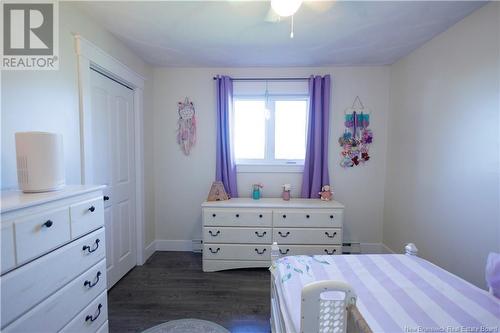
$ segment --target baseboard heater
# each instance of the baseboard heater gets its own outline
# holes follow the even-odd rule
[[[360,242],[345,242],[344,244],[343,242],[342,253],[345,254],[360,254],[361,252]]]
[[[192,242],[192,252],[197,253],[202,253],[203,247],[203,243],[202,239],[193,239]]]

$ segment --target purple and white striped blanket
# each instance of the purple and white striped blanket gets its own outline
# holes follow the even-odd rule
[[[280,307],[288,332],[300,332],[301,290],[304,285],[318,280],[335,280],[347,282],[352,286],[358,296],[357,307],[372,330],[378,332],[500,332],[500,300],[483,290],[423,259],[414,256],[400,255],[346,255],[332,256],[321,255],[317,256],[292,256],[279,259],[271,268],[280,300]]]

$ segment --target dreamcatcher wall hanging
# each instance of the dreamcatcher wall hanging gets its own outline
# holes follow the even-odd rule
[[[178,113],[179,115],[178,124],[177,141],[185,155],[189,155],[192,147],[196,142],[196,122],[195,109],[193,103],[186,97],[183,102],[178,102]]]
[[[352,107],[345,110],[345,130],[343,134],[339,139],[339,143],[342,148],[340,165],[345,168],[357,166],[365,163],[370,159],[369,148],[373,140],[373,132],[368,128],[370,120],[370,110],[364,107],[358,95],[354,101]]]

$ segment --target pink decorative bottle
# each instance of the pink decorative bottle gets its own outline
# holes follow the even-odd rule
[[[282,185],[283,192],[282,193],[282,199],[286,201],[289,201],[291,197],[290,193],[291,189],[291,185],[289,184],[286,184]]]

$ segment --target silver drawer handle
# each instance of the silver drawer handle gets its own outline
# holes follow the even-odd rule
[[[325,232],[325,235],[329,238],[334,238],[336,236],[337,232],[334,232],[333,235],[331,235],[327,232]]]
[[[283,250],[279,249],[280,254],[284,255],[288,253],[290,250],[291,249],[286,249],[286,251],[281,251]]]
[[[260,250],[256,248],[254,249],[255,251],[256,252],[260,255],[264,254],[265,251],[266,253],[266,249],[264,249],[260,251],[258,251]]]
[[[220,234],[220,230],[216,230],[218,231],[215,233],[212,232],[212,230],[209,230],[209,234],[214,237],[218,236]]]
[[[259,237],[264,237],[266,234],[265,230],[262,234],[261,233],[260,235],[258,231],[255,231],[256,236]]]
[[[333,251],[328,251],[328,249],[324,249],[324,252],[328,254],[329,255],[334,255],[332,254],[336,253],[336,249],[331,250]]]
[[[280,230],[278,233],[281,237],[286,237],[291,233],[287,231],[284,235]]]
[[[214,254],[218,253],[220,250],[220,248],[218,248],[215,250],[214,250],[211,248],[209,248],[210,252]]]

